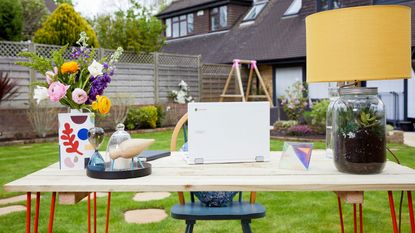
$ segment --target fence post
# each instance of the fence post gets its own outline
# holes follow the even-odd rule
[[[101,60],[104,56],[105,52],[103,48],[99,48],[98,53],[98,60]]]
[[[154,55],[154,99],[156,104],[159,104],[159,78],[158,74],[159,64],[159,53],[155,52]]]
[[[197,59],[198,73],[198,83],[199,102],[203,101],[202,100],[203,86],[202,67],[203,65],[201,62],[201,55],[198,55]]]
[[[33,102],[32,100],[33,100],[34,91],[32,85],[30,85],[30,84],[35,82],[36,80],[36,73],[34,69],[32,68],[29,69],[29,89],[28,100],[29,106],[32,106]],[[36,53],[36,50],[37,48],[35,43],[31,42],[30,44],[29,42],[29,52],[33,52]]]

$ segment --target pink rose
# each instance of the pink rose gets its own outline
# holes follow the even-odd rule
[[[51,83],[48,89],[48,93],[49,97],[52,102],[57,102],[65,96],[67,91],[69,87],[69,85],[66,86],[58,81]]]
[[[72,100],[76,103],[78,104],[82,104],[86,102],[88,98],[88,96],[86,92],[83,89],[77,88],[72,92]]]

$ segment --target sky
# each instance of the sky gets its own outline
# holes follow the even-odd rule
[[[99,14],[107,13],[111,13],[120,9],[127,10],[130,6],[129,0],[73,0],[74,5],[76,11],[80,12],[84,17],[91,18]],[[142,5],[147,7],[156,6],[160,0],[138,0]]]

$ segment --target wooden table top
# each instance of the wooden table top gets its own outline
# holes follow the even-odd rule
[[[80,171],[60,171],[57,163],[9,183],[4,186],[6,191],[32,192],[129,192],[152,191],[358,191],[381,190],[415,190],[415,170],[392,162],[388,161],[384,170],[381,174],[371,175],[354,175],[337,172],[331,159],[326,158],[323,150],[314,150],[308,171],[280,169],[279,162],[282,152],[271,152],[271,162],[194,165],[187,165],[183,159],[183,153],[175,152],[170,156],[152,162],[152,175],[145,177],[120,180],[105,180],[89,178],[84,170]]]

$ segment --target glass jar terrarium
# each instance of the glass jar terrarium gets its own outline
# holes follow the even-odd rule
[[[327,110],[326,117],[326,156],[331,159],[333,158],[333,139],[332,135],[333,129],[333,116],[334,106],[335,102],[339,99],[338,87],[331,87],[333,88],[329,88],[329,100],[330,102]]]
[[[334,149],[333,153],[335,166],[339,171],[348,173],[361,174],[369,174],[380,173],[384,168],[386,161],[385,114],[384,103],[377,97],[377,88],[366,88],[361,87],[357,88],[339,88],[340,97],[335,103],[333,109],[333,139]]]

